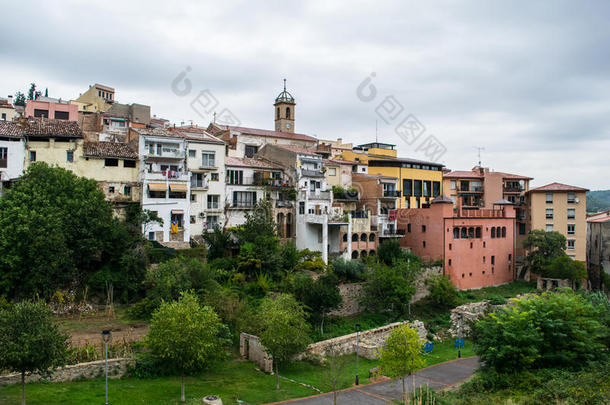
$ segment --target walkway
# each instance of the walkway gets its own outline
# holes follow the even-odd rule
[[[415,373],[415,387],[426,386],[435,389],[440,389],[449,387],[463,381],[471,376],[478,367],[478,357],[471,357],[438,364],[421,370]],[[380,405],[402,400],[402,383],[398,380],[386,380],[381,382],[345,389],[337,393],[337,404],[364,405]],[[278,404],[305,405],[333,405],[333,393],[328,393],[320,395],[274,403]],[[414,389],[411,378],[407,378],[407,391]]]

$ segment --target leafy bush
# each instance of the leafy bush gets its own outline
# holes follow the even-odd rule
[[[608,347],[603,343],[608,328],[598,322],[598,312],[586,299],[570,290],[555,292],[547,292],[542,295],[515,300],[515,305],[500,310],[487,316],[477,323],[473,330],[474,349],[486,367],[502,372],[512,370],[517,371],[527,369],[559,366],[576,367],[599,356],[603,349]]]
[[[420,265],[422,260],[417,256],[411,252],[403,250],[399,243],[397,239],[390,239],[380,244],[377,253],[377,257],[379,261],[389,266],[393,263],[399,260]]]
[[[396,261],[390,267],[380,263],[373,264],[367,280],[363,287],[364,293],[363,302],[367,308],[375,312],[379,312],[387,310],[396,311],[401,314],[405,313],[406,308],[411,298],[416,291],[415,280],[420,271],[419,263],[409,263],[405,261]]]
[[[491,295],[493,296],[489,296],[488,301],[493,305],[503,305],[507,302],[505,298],[499,295]]]
[[[430,293],[429,298],[437,304],[450,307],[458,305],[459,299],[458,291],[446,275],[437,275],[431,277],[426,280],[426,284]]]
[[[346,260],[340,257],[332,262],[331,266],[334,273],[341,281],[348,282],[357,281],[361,281],[365,279],[367,270],[366,266],[363,262],[354,260]]]
[[[587,271],[583,262],[571,259],[568,255],[557,256],[550,264],[545,266],[542,272],[542,276],[545,277],[563,279],[568,279],[572,281],[580,281],[587,278]]]

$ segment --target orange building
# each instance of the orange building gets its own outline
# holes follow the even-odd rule
[[[454,209],[452,201],[443,195],[434,199],[428,207],[416,209],[401,209],[398,213],[398,229],[405,232],[405,237],[399,239],[402,246],[410,248],[412,252],[426,260],[434,261],[439,259],[443,260],[443,271],[459,289],[471,289],[508,283],[515,279],[515,259],[516,224],[515,208],[511,202],[504,200],[497,201],[488,209],[471,210],[463,208]]]

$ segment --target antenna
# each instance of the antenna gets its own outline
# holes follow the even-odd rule
[[[376,138],[375,139],[377,144],[378,140],[378,120],[376,120],[375,123],[376,127],[375,125],[375,134]]]
[[[286,91],[286,79],[285,78],[283,79],[284,83],[284,91]]]
[[[483,151],[486,149],[483,147],[475,147],[476,150],[477,148],[478,154],[478,165],[480,168],[482,164],[481,161],[481,151]]]

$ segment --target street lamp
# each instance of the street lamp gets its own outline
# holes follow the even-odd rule
[[[359,340],[360,324],[358,323],[357,322],[355,326],[357,335],[356,338],[356,374],[355,385],[359,385],[358,365],[358,358],[359,350],[358,352],[359,346]]]
[[[105,345],[105,396],[106,394],[105,401],[105,405],[108,405],[108,350],[108,342],[110,341],[111,335],[111,331],[109,330],[103,330],[101,334]]]

